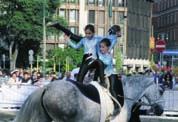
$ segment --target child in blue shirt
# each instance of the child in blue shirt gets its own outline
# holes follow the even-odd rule
[[[97,46],[101,39],[100,37],[94,35],[95,31],[94,26],[90,24],[89,24],[85,27],[84,32],[85,30],[85,37],[80,40],[77,44],[68,39],[70,38],[69,36],[65,35],[65,39],[71,47],[75,48],[76,49],[83,47],[84,47],[84,54],[80,68],[80,69],[84,66],[83,65],[85,61],[85,64],[89,63],[88,61],[86,62],[87,58],[92,57],[94,59],[98,58],[97,57]],[[80,71],[79,69],[78,78],[77,76],[77,81],[82,83],[83,81],[82,82],[80,77],[79,79],[79,77],[81,73],[81,69]]]

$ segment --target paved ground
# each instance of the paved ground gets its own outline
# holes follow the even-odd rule
[[[141,116],[141,122],[178,122],[178,117],[173,117],[159,116]]]

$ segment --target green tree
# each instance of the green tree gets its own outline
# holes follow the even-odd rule
[[[53,20],[53,15],[56,9],[60,4],[60,0],[46,0],[46,1],[45,5],[43,0],[1,0],[0,3],[0,34],[2,40],[3,38],[4,42],[6,42],[9,47],[9,49],[10,69],[14,69],[16,66],[16,60],[20,49],[19,47],[24,45],[27,41],[30,42],[35,42],[31,44],[39,43],[42,39],[42,30],[43,6],[44,4],[46,11],[45,15],[47,15],[46,18],[47,21],[51,21],[52,18]]]
[[[71,70],[77,66],[77,64],[81,63],[83,54],[83,49],[78,50],[68,47],[63,49],[62,48],[58,48],[51,50],[50,51],[48,56],[49,62],[48,61],[48,66],[52,66],[54,61],[53,62],[54,57],[53,59],[54,56],[58,65],[59,61],[62,67],[63,65],[62,72],[66,71],[65,70],[65,66],[67,56],[68,57],[72,60],[69,61],[69,70]]]
[[[116,71],[118,72],[122,70],[123,61],[122,60],[122,56],[120,48],[117,48],[116,53]]]

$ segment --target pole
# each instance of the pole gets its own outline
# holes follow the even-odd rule
[[[109,26],[110,28],[112,25],[112,0],[110,0],[109,3],[108,9],[109,21],[110,21]]]
[[[160,66],[162,67],[163,60],[162,59],[162,52],[160,52]]]
[[[46,14],[45,16],[46,10],[45,11],[46,0],[44,0],[43,3],[43,76],[45,76],[46,71],[45,73],[46,63],[45,60],[46,62],[46,25],[45,18]]]
[[[37,56],[37,73],[39,70],[39,56]]]
[[[31,62],[30,65],[30,71],[32,75],[32,72],[33,66]]]
[[[152,17],[153,17],[153,13],[152,12],[153,12],[153,3],[150,3],[150,34],[149,34],[150,36],[149,37],[152,38],[154,34],[153,33],[154,30],[153,29],[154,29],[152,24]],[[149,61],[154,61],[152,59],[153,52],[150,50],[150,48],[149,49],[148,59]],[[149,41],[151,41],[149,40]],[[149,42],[150,43],[150,42]]]
[[[54,62],[53,67],[53,71],[56,72],[56,65],[55,56],[54,58]]]
[[[127,31],[127,26],[126,28],[127,24],[127,16],[126,7],[127,5],[126,0],[124,0],[124,32],[123,30],[124,34],[123,32],[124,39],[123,50],[123,62],[124,60],[127,56],[126,49],[127,45],[126,47],[127,43],[127,39],[126,35]]]
[[[174,61],[173,63],[174,59],[174,56],[172,56],[171,68],[173,69],[173,65]]]

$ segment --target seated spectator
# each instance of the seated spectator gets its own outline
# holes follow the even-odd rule
[[[71,78],[71,72],[69,71],[67,72],[66,72],[64,77],[63,80],[69,81],[73,81],[71,82],[75,81]]]
[[[15,70],[11,72],[10,78],[7,82],[7,84],[12,85],[17,84],[21,84],[21,80],[18,76],[17,78],[17,72],[19,71]]]
[[[55,72],[51,72],[49,75],[48,80],[50,82],[54,82],[52,81],[57,80],[57,76],[56,76]]]
[[[37,74],[38,72],[37,71],[33,71],[32,74],[31,78],[32,82],[33,85],[35,83],[38,82],[38,78]]]
[[[168,88],[172,89],[172,88],[173,84],[172,86],[173,82],[172,80],[173,80],[172,74],[171,74],[168,70],[164,76],[164,80],[163,85]]]
[[[33,83],[32,82],[31,77],[30,79],[30,74],[28,72],[24,72],[23,74],[22,83],[29,84]]]
[[[43,87],[45,85],[43,76],[42,75],[40,72],[37,72],[36,76],[37,75],[36,83],[35,81],[34,84],[35,85],[36,85],[40,87]]]
[[[79,68],[81,67],[76,67],[78,68],[74,68],[71,72],[71,79],[75,81],[76,81],[77,77],[74,76],[79,73]]]

